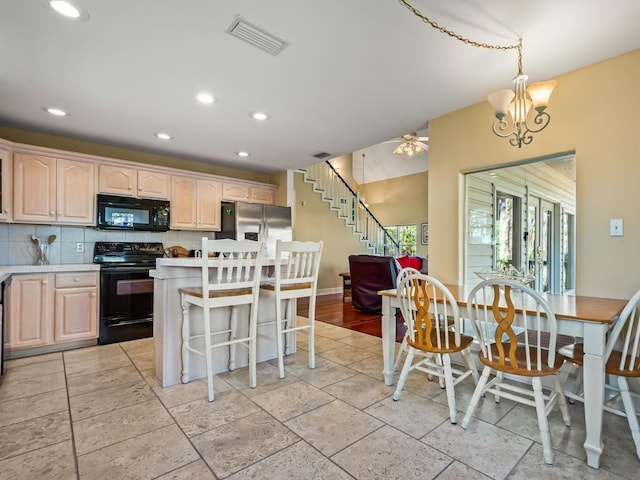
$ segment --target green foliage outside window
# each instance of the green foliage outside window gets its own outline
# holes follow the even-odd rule
[[[417,234],[417,225],[398,225],[394,226],[385,227],[385,229],[395,241],[399,242],[400,248],[400,252],[395,255],[407,255],[412,256],[416,256]]]

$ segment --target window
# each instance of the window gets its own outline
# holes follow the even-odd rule
[[[394,226],[385,227],[386,232],[398,243],[400,252],[396,252],[395,256],[402,256],[407,255],[412,256],[416,256],[417,234],[417,225],[398,225]],[[389,254],[394,255],[394,252],[390,251]]]
[[[518,270],[521,268],[520,259],[521,218],[520,211],[521,199],[515,195],[511,195],[497,191],[496,201],[495,226],[496,250],[495,256],[496,260],[496,268],[504,270],[512,266]]]

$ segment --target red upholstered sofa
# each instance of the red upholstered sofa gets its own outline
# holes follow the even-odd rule
[[[414,268],[419,271],[423,273],[428,273],[427,259],[422,257],[416,256],[408,256],[407,255],[396,258],[400,269],[409,267]]]

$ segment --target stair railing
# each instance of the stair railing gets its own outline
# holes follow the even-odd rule
[[[307,181],[313,181],[315,190],[322,194],[323,200],[331,204],[331,209],[337,211],[339,217],[344,219],[347,225],[366,242],[367,246],[373,253],[387,255],[398,256],[400,252],[399,243],[391,236],[368,208],[360,197],[359,192],[355,192],[330,163],[326,161],[312,165],[302,170]]]

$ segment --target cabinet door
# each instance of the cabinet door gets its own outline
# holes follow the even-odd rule
[[[169,199],[169,177],[167,174],[149,171],[138,170],[138,196],[141,197],[163,199]]]
[[[273,205],[275,202],[275,193],[274,189],[270,188],[262,187],[251,187],[251,192],[250,203],[257,203]]]
[[[13,275],[9,286],[8,325],[8,348],[13,349],[32,347],[47,345],[53,343],[52,290],[48,274],[29,274],[27,275]]]
[[[0,149],[0,217],[0,221],[12,221],[12,180],[10,154],[7,150]]]
[[[61,223],[87,225],[95,225],[95,165],[91,163],[80,162],[62,159],[57,159],[57,210],[56,221]]]
[[[219,231],[221,227],[221,205],[222,187],[221,182],[215,181],[198,180],[198,217],[197,228],[200,230],[215,231]]]
[[[54,339],[55,343],[79,340],[97,338],[97,330],[98,326],[97,313],[97,287],[88,287],[86,288],[78,288],[56,289],[55,294],[55,318]]]
[[[13,173],[14,183],[14,221],[27,221],[35,223],[50,223],[55,221],[56,187],[56,159],[51,157],[20,153],[14,153]]]
[[[196,215],[197,203],[197,180],[192,178],[172,176],[172,183],[171,208],[170,214],[171,222],[171,228],[180,229],[195,229],[197,217]]]
[[[99,192],[102,193],[129,196],[136,196],[137,188],[137,170],[133,168],[128,168],[116,166],[104,165],[100,165],[99,170]]]
[[[243,201],[248,202],[250,197],[249,192],[250,188],[248,185],[244,185],[232,183],[228,183],[224,182],[223,187],[222,199],[230,201]]]

